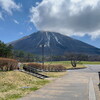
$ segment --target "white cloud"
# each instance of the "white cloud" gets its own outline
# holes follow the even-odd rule
[[[21,32],[20,31],[20,35],[23,35],[25,33]]]
[[[0,13],[0,19],[4,20],[3,19],[3,17],[1,11]]]
[[[19,24],[19,22],[18,21],[14,19],[14,21],[13,19],[14,23]]]
[[[84,36],[86,34],[94,38],[100,37],[100,0],[43,0],[42,2],[35,7],[33,7],[30,9],[31,17],[30,15],[30,20],[37,28],[39,30],[53,31],[57,32],[71,36],[72,35]]]
[[[39,2],[36,2],[36,5],[39,5]]]
[[[20,10],[20,9],[22,5],[21,4],[17,4],[13,1],[15,0],[0,0],[0,7],[3,12],[5,11],[6,12],[11,15],[12,15],[13,11],[16,10]]]

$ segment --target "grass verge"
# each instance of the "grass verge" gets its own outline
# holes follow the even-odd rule
[[[8,72],[0,72],[0,100],[16,100],[16,99],[21,97],[24,96],[32,91],[34,91],[40,88],[47,83],[48,83],[51,81],[39,79],[27,74],[21,72],[15,71],[10,71]]]
[[[100,62],[98,61],[82,61],[83,64],[100,64]]]
[[[39,79],[30,75],[17,71],[10,71],[8,72],[0,72],[0,100],[15,100],[22,97],[31,92],[37,90],[42,87],[46,84],[50,82],[51,82],[51,80]],[[62,76],[66,74],[66,72],[42,72],[42,74],[44,74],[54,78],[57,78]]]
[[[67,72],[41,72],[41,74],[43,74],[53,78],[58,78],[62,76],[66,75]]]

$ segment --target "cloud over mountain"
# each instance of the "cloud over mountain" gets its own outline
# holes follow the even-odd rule
[[[36,28],[40,30],[50,31],[59,32],[70,36],[73,35],[84,36],[86,34],[94,38],[100,37],[100,0],[43,0],[43,1],[36,6],[37,7],[32,7],[30,10],[31,15],[30,16],[30,21],[35,24]]]

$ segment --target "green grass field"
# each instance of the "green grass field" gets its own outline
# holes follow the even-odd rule
[[[73,68],[70,61],[55,61],[51,62],[45,62],[45,64],[58,65],[62,65],[66,67],[68,69],[73,69]],[[85,68],[85,66],[81,63],[77,64],[77,67],[75,68]]]
[[[83,61],[80,63],[85,64],[100,64],[100,62],[98,61]]]
[[[66,67],[67,69],[72,68],[74,67],[71,66],[71,62],[69,61],[53,61],[51,62],[45,62],[45,64],[50,64],[54,65],[54,64],[58,65],[62,65]],[[92,61],[91,62],[87,61],[80,61],[82,62],[78,63],[76,68],[85,68],[84,64],[100,64],[100,62]]]
[[[64,65],[72,63],[69,61],[53,61],[51,62],[44,62],[47,64],[63,64]],[[80,64],[100,64],[100,62],[98,61],[81,61]]]

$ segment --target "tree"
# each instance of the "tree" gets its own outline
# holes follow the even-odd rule
[[[11,44],[7,46],[6,49],[6,53],[7,57],[12,57],[13,56],[12,51],[13,48]]]
[[[10,45],[7,45],[1,41],[0,42],[0,57],[12,57],[12,48],[14,48]]]
[[[82,61],[87,61],[88,60],[88,56],[84,54],[71,54],[71,65],[74,67],[76,67],[78,63],[80,63]]]

